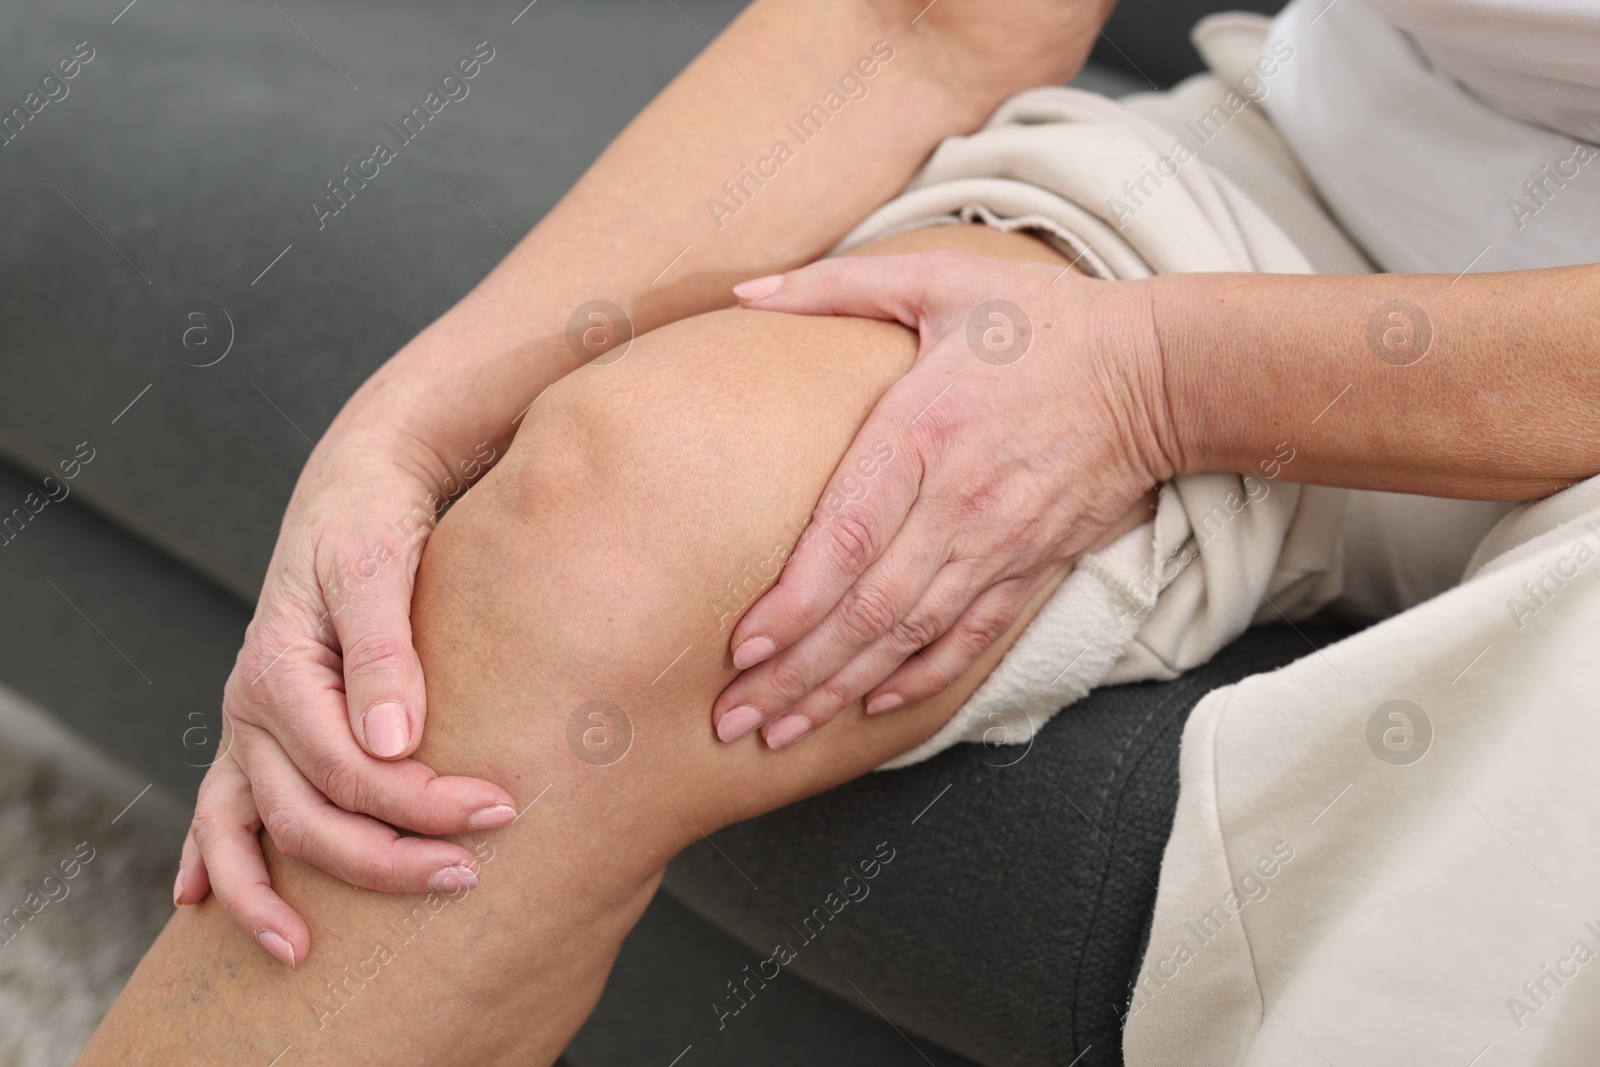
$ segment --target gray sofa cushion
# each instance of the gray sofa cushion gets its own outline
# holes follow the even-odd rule
[[[140,542],[81,505],[75,495],[49,504],[0,551],[0,680],[51,711],[107,753],[136,769],[145,781],[159,783],[188,806],[207,765],[215,758],[220,732],[220,696],[251,613],[243,603],[183,565]],[[0,502],[18,502],[40,487],[38,480],[0,464]]]
[[[463,294],[507,251],[499,230],[518,236],[533,225],[617,132],[739,8],[726,0],[632,1],[535,5],[513,24],[517,8],[502,2],[320,4],[234,0],[143,0],[113,21],[104,3],[75,0],[46,7],[9,7],[0,17],[0,104],[18,106],[75,43],[88,40],[94,56],[0,151],[0,202],[7,206],[8,239],[0,248],[0,314],[5,386],[0,392],[0,451],[27,467],[48,471],[86,439],[98,454],[74,486],[78,495],[247,600],[254,598],[297,472],[340,404],[373,369]],[[389,132],[481,40],[494,57],[342,213],[319,228],[309,203]],[[235,335],[225,360],[203,368],[224,340],[197,355],[173,344],[196,300],[224,307]]]
[[[725,983],[747,980],[747,968],[755,968],[763,957],[691,911],[666,892],[660,892],[628,936],[596,1010],[561,1057],[567,1067],[666,1067],[681,1055],[680,1067],[978,1067],[974,1063],[920,1036],[912,1039],[866,1007],[839,999],[797,974],[781,974],[735,1018],[720,1018],[712,1006],[729,995]]]

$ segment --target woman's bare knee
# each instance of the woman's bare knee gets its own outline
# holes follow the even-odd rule
[[[692,817],[660,843],[670,850],[697,838],[698,831],[751,816],[856,776],[932,734],[985,676],[1055,585],[1048,586],[978,665],[944,694],[888,716],[867,717],[854,705],[837,725],[794,749],[774,753],[756,738],[726,746],[714,738],[709,710],[716,695],[735,675],[726,647],[734,622],[776,577],[843,453],[876,400],[913,362],[914,336],[899,326],[853,319],[804,318],[730,310],[706,315],[638,338],[621,362],[581,370],[547,392],[532,408],[508,457],[440,524],[419,573],[414,622],[433,709],[422,757],[445,772],[484,775],[523,793],[543,786],[536,776],[518,784],[519,760],[560,758],[572,771],[657,804],[663,783],[680,790],[671,800]],[[625,733],[627,754],[597,769],[588,742],[603,749]],[[440,745],[472,749],[463,765]],[[512,723],[480,729],[480,719],[509,717]]]
[[[444,771],[488,776],[512,785],[521,746],[581,763],[592,757],[567,739],[603,740],[607,730],[583,725],[603,710],[629,737],[629,755],[606,773],[612,781],[695,768],[714,772],[718,787],[688,798],[716,826],[854,777],[929,735],[981,681],[1055,586],[1044,588],[1014,626],[972,670],[941,695],[888,716],[867,718],[854,706],[839,726],[785,753],[767,751],[758,740],[723,746],[712,735],[710,703],[735,674],[726,647],[734,622],[776,577],[845,449],[877,401],[915,359],[915,333],[896,324],[847,318],[802,317],[729,309],[699,316],[641,336],[619,361],[584,367],[551,387],[529,410],[509,455],[446,518],[430,542],[419,577],[413,616],[433,708],[451,722],[432,715],[422,756]],[[972,227],[950,227],[909,235],[915,248],[952,247],[1022,258],[1061,258],[1038,238]],[[511,746],[475,740],[507,733],[456,724],[514,714]],[[905,251],[900,238],[876,250]],[[453,764],[457,744],[467,761]]]
[[[445,725],[432,713],[423,758],[450,772],[451,748],[478,731],[457,723],[518,708],[518,737],[582,762],[564,741],[571,717],[590,705],[612,705],[628,718],[631,763],[641,769],[730,753],[711,733],[710,701],[734,674],[725,646],[731,627],[762,585],[796,540],[832,469],[874,401],[911,363],[915,346],[909,331],[888,324],[727,311],[707,315],[643,336],[617,365],[586,368],[549,390],[532,408],[507,458],[448,515],[430,542],[419,573],[413,623],[434,710],[444,710]],[[476,773],[493,777],[507,749],[467,752]]]

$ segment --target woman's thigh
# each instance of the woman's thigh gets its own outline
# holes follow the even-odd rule
[[[121,1062],[115,1049],[139,1048],[135,1062],[182,1059],[240,1063],[293,1045],[297,1061],[538,1062],[553,1058],[594,1004],[620,941],[647,903],[669,858],[709,832],[852,779],[931,734],[982,680],[1051,590],[1042,589],[1009,633],[940,696],[870,720],[857,704],[800,745],[772,752],[754,736],[722,745],[711,731],[710,702],[734,675],[727,647],[743,576],[795,542],[835,465],[876,400],[914,362],[915,336],[895,324],[723,310],[641,336],[619,362],[585,367],[554,386],[530,408],[509,455],[445,517],[423,555],[411,620],[429,691],[427,733],[417,757],[441,773],[472,774],[505,783],[526,811],[511,827],[466,838],[483,859],[480,886],[459,898],[387,896],[357,889],[265,843],[275,887],[311,924],[313,952],[290,973],[266,956],[211,903],[179,911],[136,974],[84,1062]],[[954,228],[917,236],[924,245],[959,243],[997,254],[1060,259],[1030,237]]]

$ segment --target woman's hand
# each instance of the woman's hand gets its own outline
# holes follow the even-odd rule
[[[306,923],[272,890],[257,834],[263,825],[279,850],[359,886],[399,893],[475,884],[473,853],[455,843],[399,834],[392,826],[435,836],[504,826],[516,816],[509,793],[490,783],[463,777],[442,777],[407,757],[420,743],[426,712],[423,672],[411,642],[409,616],[415,570],[439,511],[492,461],[495,452],[487,443],[445,475],[426,449],[391,434],[375,439],[334,426],[308,462],[288,509],[253,621],[224,692],[223,752],[208,771],[184,848],[174,901],[196,904],[213,890],[234,920],[291,967],[310,950]]]
[[[1022,607],[1060,564],[1086,549],[1153,486],[1172,475],[1161,360],[1144,283],[1092,281],[1058,266],[935,250],[923,255],[828,259],[796,271],[747,282],[735,290],[744,306],[761,310],[890,318],[920,331],[918,362],[880,400],[839,465],[775,588],[760,598],[735,627],[731,641],[734,664],[745,671],[720,694],[712,709],[719,737],[728,742],[765,724],[764,737],[775,748],[794,742],[860,697],[876,713],[933,695],[961,674],[1016,620]]]

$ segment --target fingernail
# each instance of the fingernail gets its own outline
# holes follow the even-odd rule
[[[722,742],[731,742],[748,734],[761,724],[762,716],[758,710],[748,705],[740,705],[730,710],[722,716],[717,725],[717,735]]]
[[[256,932],[255,936],[259,944],[282,963],[291,968],[296,966],[295,954],[292,944],[280,934],[270,929],[264,929]]]
[[[364,714],[363,725],[369,751],[378,757],[387,758],[399,755],[406,748],[409,737],[409,722],[404,705],[397,701],[383,701],[375,705]]]
[[[184,881],[181,863],[176,878],[173,893],[174,906],[181,906],[181,898],[184,888]]]
[[[761,662],[775,653],[776,647],[773,640],[763,634],[742,641],[735,649],[732,657],[734,666],[742,671]]]
[[[812,722],[803,716],[789,715],[779,719],[770,726],[765,735],[768,746],[774,749],[783,748],[796,742],[805,736],[812,728]]]
[[[896,709],[905,704],[905,699],[898,694],[887,693],[877,696],[868,702],[865,709],[868,714],[876,714]]]
[[[468,828],[472,830],[488,830],[502,827],[514,821],[517,815],[516,810],[508,805],[500,804],[481,809],[473,813],[468,820]]]
[[[755,278],[734,286],[732,291],[740,298],[746,300],[759,300],[770,296],[777,292],[782,286],[784,279],[781,274]]]
[[[453,865],[441,868],[433,873],[429,880],[429,887],[435,891],[448,892],[476,888],[478,884],[477,874],[464,865]]]

